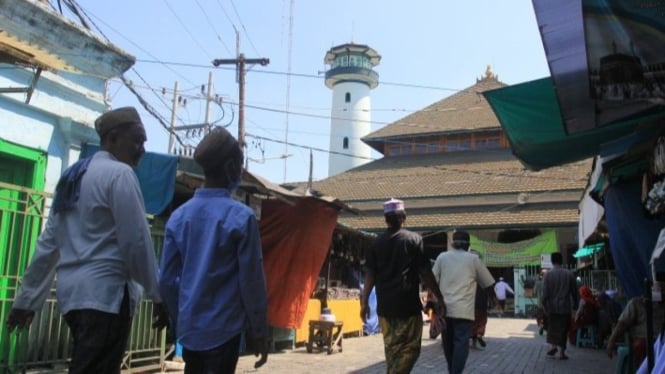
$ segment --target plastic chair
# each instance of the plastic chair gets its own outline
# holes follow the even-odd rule
[[[580,327],[577,329],[576,346],[578,347],[589,346],[593,348],[597,348],[596,337],[596,328],[592,324],[587,326]]]

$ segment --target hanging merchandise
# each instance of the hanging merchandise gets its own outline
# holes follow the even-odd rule
[[[665,211],[665,181],[660,181],[655,183],[648,193],[647,199],[645,203],[645,208],[650,214],[655,216],[660,214],[661,212]]]
[[[653,155],[653,161],[652,170],[653,174],[658,176],[661,175],[665,175],[665,137],[660,136],[658,139],[654,148]]]
[[[654,216],[660,215],[665,212],[665,137],[660,136],[657,140],[653,150],[651,164],[651,175],[656,182],[651,187],[648,192],[644,202],[644,206],[648,213]]]

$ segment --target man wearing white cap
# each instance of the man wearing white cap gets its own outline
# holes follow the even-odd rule
[[[494,289],[499,307],[500,308],[500,312],[499,316],[502,316],[505,311],[506,300],[507,298],[507,292],[514,296],[514,292],[508,283],[505,282],[503,277],[500,277],[498,282],[495,284]]]
[[[366,276],[361,301],[361,317],[364,322],[369,314],[368,298],[372,288],[376,286],[377,312],[384,341],[384,347],[388,373],[410,373],[420,353],[423,324],[422,319],[422,305],[419,286],[421,279],[426,287],[437,297],[437,315],[444,315],[442,297],[431,270],[429,261],[424,254],[422,236],[403,228],[406,217],[403,200],[391,199],[383,204],[385,220],[388,226],[387,230],[376,238],[366,255]]]

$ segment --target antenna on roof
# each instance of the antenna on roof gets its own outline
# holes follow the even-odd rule
[[[354,39],[354,35],[355,21],[352,20],[351,35],[351,44],[353,44]]]

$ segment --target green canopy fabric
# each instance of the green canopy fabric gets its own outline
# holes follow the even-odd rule
[[[503,243],[484,241],[470,234],[470,248],[480,253],[483,261],[487,267],[510,267],[524,265],[539,265],[541,262],[540,254],[548,254],[558,251],[558,246],[556,232],[552,230],[543,233],[531,239],[512,243]]]
[[[566,134],[552,78],[541,79],[483,92],[505,131],[514,154],[529,170],[539,170],[581,160],[598,155],[603,144],[622,137],[633,132],[638,126],[662,115],[662,113],[652,112],[612,124],[573,134]]]

